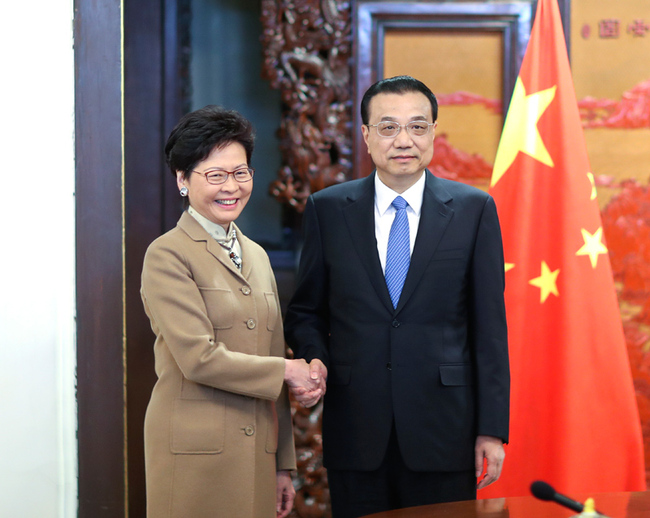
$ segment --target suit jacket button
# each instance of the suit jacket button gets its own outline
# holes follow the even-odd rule
[[[394,328],[398,328],[401,324],[398,320],[394,320],[392,323],[392,327]]]
[[[254,427],[250,425],[245,427],[244,431],[247,436],[252,436],[254,433]]]
[[[254,319],[249,319],[246,323],[247,328],[252,330],[253,329],[256,327],[256,323]]]
[[[242,293],[247,296],[248,295],[251,293],[251,288],[248,286],[243,286],[241,289]]]
[[[386,367],[388,370],[392,370],[392,363],[390,362],[389,361],[386,365]]]

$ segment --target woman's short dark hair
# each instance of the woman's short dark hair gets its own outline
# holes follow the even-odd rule
[[[238,112],[233,110],[227,110],[219,106],[209,105],[183,116],[171,133],[165,145],[165,156],[167,164],[175,178],[177,171],[182,171],[185,178],[193,170],[199,162],[206,159],[215,148],[222,148],[231,143],[238,142],[244,147],[249,166],[254,148],[255,133],[252,124]]]
[[[438,105],[436,97],[428,87],[420,81],[410,76],[397,76],[378,81],[368,88],[363,97],[360,105],[362,123],[366,126],[369,122],[369,105],[372,98],[377,95],[383,93],[390,93],[403,94],[409,92],[419,92],[425,95],[431,104],[433,122],[437,121],[438,109]]]

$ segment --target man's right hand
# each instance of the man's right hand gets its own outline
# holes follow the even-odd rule
[[[300,360],[285,360],[285,380],[290,389],[293,396],[299,403],[308,408],[314,406],[325,393],[326,389],[327,369],[320,359],[313,359],[309,365],[302,359]]]

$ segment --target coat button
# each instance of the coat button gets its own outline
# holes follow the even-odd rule
[[[246,435],[248,436],[252,436],[255,432],[254,427],[250,425],[248,426],[246,426],[244,430]]]
[[[254,319],[249,319],[246,323],[247,328],[252,330],[253,329],[256,327],[256,323]]]
[[[397,328],[402,324],[397,320],[393,320],[392,325],[393,328]]]
[[[251,292],[251,288],[248,286],[243,286],[241,290],[244,296],[245,295],[249,295]]]
[[[391,362],[389,362],[386,364],[386,368],[389,370],[392,370],[392,366]]]

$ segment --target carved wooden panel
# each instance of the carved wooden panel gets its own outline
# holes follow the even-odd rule
[[[282,119],[279,133],[282,164],[278,179],[271,184],[270,191],[275,198],[301,212],[309,194],[330,185],[342,182],[351,177],[351,85],[349,64],[351,53],[350,3],[340,0],[262,0],[262,11],[264,59],[263,76],[282,93]]]

